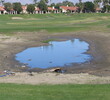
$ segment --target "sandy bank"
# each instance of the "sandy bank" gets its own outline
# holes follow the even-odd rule
[[[92,75],[86,74],[88,73],[73,74],[66,74],[50,73],[33,73],[33,76],[29,76],[28,73],[16,73],[16,75],[14,76],[9,76],[0,78],[0,83],[11,83],[26,84],[34,84],[32,85],[39,84],[106,84],[104,83],[109,84],[110,82],[110,76],[104,77],[100,77]]]

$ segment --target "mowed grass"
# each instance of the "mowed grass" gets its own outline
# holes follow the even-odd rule
[[[0,100],[110,100],[110,85],[25,85],[9,84],[0,84]]]
[[[74,14],[70,15],[64,14],[33,14],[27,15],[29,14],[19,15],[0,15],[0,33],[5,33],[22,32],[33,32],[44,30],[48,32],[48,33],[65,32],[70,32],[90,30],[98,29],[100,30],[104,28],[109,28],[110,24],[110,14],[105,14],[99,13],[101,14],[90,13],[92,14]],[[13,17],[14,17],[23,18],[21,19],[13,19]]]

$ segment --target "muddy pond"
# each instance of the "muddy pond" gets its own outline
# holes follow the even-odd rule
[[[30,67],[33,68],[44,68],[57,67],[70,66],[72,64],[77,64],[75,63],[79,64],[83,63],[88,62],[92,59],[92,57],[89,53],[88,55],[87,52],[89,49],[89,44],[87,42],[83,41],[82,41],[79,39],[71,39],[73,40],[61,41],[50,41],[48,46],[44,46],[36,47],[29,48],[17,54],[16,55],[15,59],[21,63],[26,64]]]

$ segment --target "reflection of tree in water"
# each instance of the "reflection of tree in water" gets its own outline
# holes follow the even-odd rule
[[[42,46],[41,48],[44,52],[44,50],[48,51],[49,49],[53,50],[53,46],[52,41],[51,43],[50,41],[48,46]]]
[[[70,40],[72,44],[74,43],[74,39],[72,39]]]

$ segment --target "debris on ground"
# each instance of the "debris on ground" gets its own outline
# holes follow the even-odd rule
[[[47,72],[51,72],[60,73],[65,73],[67,71],[60,68],[52,68],[54,69],[47,70]]]

